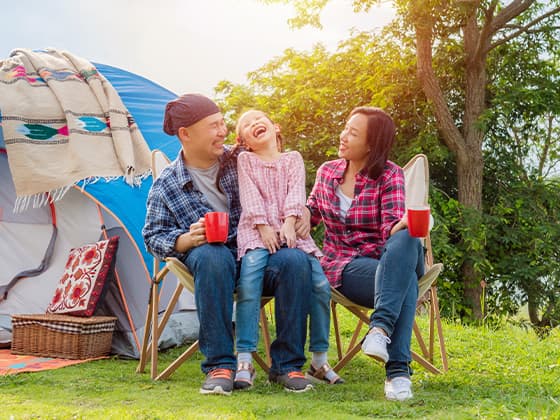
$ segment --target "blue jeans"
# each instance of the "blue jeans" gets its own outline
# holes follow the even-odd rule
[[[410,344],[418,294],[418,280],[424,273],[424,252],[420,240],[409,235],[407,230],[402,230],[397,232],[389,238],[379,260],[366,257],[358,257],[351,261],[345,268],[342,275],[342,285],[337,289],[343,294],[354,302],[367,307],[375,309],[370,318],[370,327],[378,327],[383,329],[392,340],[388,347],[389,359],[385,366],[387,379],[402,376],[409,376],[413,373],[410,365],[411,359]]]
[[[205,244],[193,249],[186,257],[185,263],[194,275],[195,283],[195,299],[200,325],[199,337],[200,349],[205,358],[201,366],[203,373],[218,368],[236,369],[236,360],[233,350],[233,327],[232,323],[233,301],[237,270],[234,254],[226,245]],[[272,360],[271,373],[280,375],[301,369],[306,360],[304,350],[306,335],[306,320],[311,290],[311,274],[305,253],[299,250],[283,248],[269,258],[263,281],[263,295],[275,297],[276,338],[271,345],[271,356]]]
[[[264,271],[271,255],[266,248],[257,248],[247,252],[241,262],[240,276],[237,289],[236,324],[236,352],[256,352],[258,340],[258,331],[260,304],[260,297],[262,293]],[[309,350],[313,352],[327,352],[329,345],[330,317],[330,285],[317,258],[311,255],[307,255],[311,271],[311,282],[312,292],[310,304],[310,343]]]

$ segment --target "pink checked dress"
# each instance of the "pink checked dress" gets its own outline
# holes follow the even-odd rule
[[[305,169],[303,160],[298,151],[284,153],[275,161],[268,162],[260,159],[256,154],[249,152],[242,152],[238,158],[238,170],[240,197],[242,210],[237,234],[238,252],[238,258],[243,257],[248,250],[265,247],[261,240],[256,225],[261,224],[269,224],[275,231],[279,231],[285,218],[289,216],[301,217],[306,200],[305,181]],[[309,235],[308,239],[297,239],[296,247],[318,257],[323,255]]]

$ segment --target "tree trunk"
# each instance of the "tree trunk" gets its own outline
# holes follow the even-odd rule
[[[433,69],[432,45],[433,23],[428,14],[417,20],[415,28],[416,33],[417,63],[418,75],[427,98],[431,101],[439,130],[445,143],[456,156],[457,166],[458,200],[465,207],[480,212],[482,207],[483,160],[482,147],[483,132],[477,123],[485,108],[485,92],[486,86],[485,55],[480,53],[479,36],[476,20],[476,7],[465,28],[466,83],[465,90],[465,111],[463,117],[462,132],[458,128],[456,122],[450,111],[444,94]],[[472,311],[472,316],[476,319],[482,318],[481,301],[480,274],[476,272],[472,259],[465,258],[461,271],[464,290],[464,302]]]
[[[457,155],[458,200],[465,208],[474,210],[476,216],[481,214],[482,208],[482,194],[484,165],[482,147],[484,132],[480,125],[480,119],[486,108],[486,87],[487,83],[486,62],[486,48],[490,40],[484,32],[478,27],[475,6],[465,21],[464,32],[465,60],[465,109],[463,117],[463,136],[465,143],[465,148],[461,149]],[[481,299],[482,291],[480,283],[482,276],[476,269],[474,265],[475,260],[484,258],[484,251],[480,251],[480,255],[474,255],[472,250],[466,249],[467,253],[461,268],[464,290],[463,290],[465,302],[472,310],[473,319],[482,319]]]
[[[468,156],[457,157],[457,174],[459,201],[462,205],[480,212],[482,199],[482,179],[484,166],[481,149],[477,150],[471,150]],[[481,302],[482,290],[480,284],[482,277],[480,273],[474,267],[474,258],[472,258],[472,253],[468,253],[462,264],[461,269],[463,288],[464,303],[472,310],[472,317],[475,319],[481,319],[483,315]]]

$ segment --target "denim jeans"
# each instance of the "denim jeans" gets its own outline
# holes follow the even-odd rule
[[[195,291],[194,295],[200,327],[199,332],[199,344],[201,353],[206,357],[200,366],[205,374],[214,369],[219,368],[236,369],[236,359],[233,353],[233,326],[232,322],[233,310],[233,299],[237,269],[234,254],[230,248],[220,244],[205,244],[192,249],[187,256],[184,262],[194,276],[195,284]]]
[[[270,253],[267,249],[257,248],[247,252],[241,262],[240,276],[237,289],[236,324],[236,352],[251,352],[256,350],[258,341],[258,332],[260,301],[260,297],[262,293],[264,270],[269,260]],[[313,352],[327,352],[329,345],[330,317],[330,285],[317,258],[311,255],[307,255],[311,271],[311,282],[312,292],[310,304],[310,343],[309,350]]]
[[[409,235],[407,230],[402,230],[397,232],[388,239],[379,260],[366,257],[358,257],[351,261],[345,268],[342,275],[342,285],[337,289],[351,300],[361,305],[375,309],[370,318],[370,327],[378,327],[383,329],[392,340],[388,347],[389,359],[385,366],[387,379],[402,376],[409,376],[413,373],[410,367],[411,357],[410,346],[418,292],[418,285],[417,281],[424,273],[424,252],[420,240]]]
[[[194,275],[195,283],[195,299],[200,326],[199,337],[200,349],[205,358],[201,367],[204,373],[217,368],[236,369],[236,360],[233,350],[233,330],[232,325],[233,295],[235,287],[237,269],[233,252],[224,245],[206,244],[195,248],[186,256],[185,263]],[[263,295],[275,297],[276,339],[271,343],[272,374],[282,374],[301,369],[306,360],[304,352],[306,336],[306,322],[311,291],[311,273],[305,252],[295,249],[282,248],[276,253],[270,256],[264,273],[263,286]]]

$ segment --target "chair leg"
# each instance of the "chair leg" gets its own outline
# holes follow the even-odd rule
[[[199,348],[199,344],[198,340],[194,343],[183,353],[173,362],[160,374],[153,379],[158,380],[167,379],[173,372],[179,368],[181,364],[194,354]]]
[[[331,308],[333,323],[334,333],[336,342],[337,358],[338,362],[342,359],[343,355],[342,346],[339,327],[338,316],[336,308],[336,302],[332,301],[331,302]]]
[[[140,352],[140,356],[139,363],[136,370],[136,373],[144,373],[149,354],[148,353],[148,345],[150,337],[151,327],[152,301],[153,288],[150,287],[148,306],[144,328],[144,332],[141,351]]]
[[[444,372],[448,372],[448,363],[446,350],[442,324],[441,322],[439,304],[437,296],[437,289],[434,287],[432,299],[432,302],[434,310],[437,328],[440,348],[440,352],[442,363],[442,368]]]
[[[158,363],[158,340],[159,342],[158,325],[159,291],[158,284],[154,282],[152,286],[152,312],[151,317],[152,325],[151,332],[152,330],[151,351],[151,378],[155,379],[157,375]]]
[[[252,352],[252,354],[253,358],[258,365],[262,368],[264,372],[268,374],[270,370],[270,365],[255,351],[256,352]]]
[[[417,341],[420,348],[424,357],[428,358],[429,356],[429,352],[424,340],[421,334],[421,332],[417,324],[416,320],[414,320],[413,326],[413,330]]]
[[[177,286],[171,298],[159,324],[157,332],[158,338],[160,337],[171,315],[174,308],[177,303],[182,292],[184,288],[182,284],[178,282]]]
[[[361,347],[361,343],[356,343],[353,347],[349,348],[342,358],[337,362],[333,368],[334,372],[338,372],[360,351]]]
[[[263,306],[260,311],[261,328],[266,358],[266,363],[264,367],[259,363],[263,369],[268,373],[270,367],[272,363],[270,352],[270,348],[271,342],[268,320],[266,316],[265,308]],[[261,357],[257,355],[257,360]]]
[[[152,360],[151,377],[155,380],[162,378],[163,373],[158,376],[158,344],[159,340],[183,289],[182,285],[178,283],[176,288],[160,321],[159,320],[159,291],[157,288],[157,284],[153,284],[156,288],[154,292],[155,297],[153,300],[152,325],[152,341],[151,345],[152,355]],[[167,376],[173,372],[171,370]]]
[[[443,372],[437,368],[431,363],[423,357],[417,353],[411,350],[412,358],[414,360],[421,365],[426,369],[431,372],[435,374],[440,374]]]

